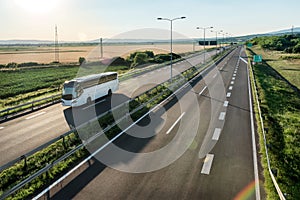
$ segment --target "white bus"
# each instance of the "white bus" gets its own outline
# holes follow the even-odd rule
[[[99,74],[90,75],[73,79],[64,83],[62,93],[62,106],[70,106],[75,107],[80,106],[84,104],[89,104],[96,99],[97,99],[106,95],[110,95],[118,89],[119,85],[118,76],[117,72],[107,72]]]

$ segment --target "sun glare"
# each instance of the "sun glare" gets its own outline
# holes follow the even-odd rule
[[[58,0],[14,0],[15,4],[25,10],[31,13],[46,13],[50,11],[57,6],[58,2]]]

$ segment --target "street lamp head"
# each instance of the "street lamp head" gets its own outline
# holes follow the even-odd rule
[[[213,26],[209,27],[211,29],[214,27],[211,27]]]
[[[182,15],[181,19],[185,19],[187,17],[183,16]]]
[[[157,20],[162,20],[162,18],[160,17],[158,17]]]

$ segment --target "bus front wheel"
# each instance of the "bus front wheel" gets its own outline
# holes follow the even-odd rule
[[[111,96],[112,94],[111,88],[108,92],[108,96]]]

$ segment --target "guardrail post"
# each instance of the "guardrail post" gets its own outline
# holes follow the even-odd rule
[[[65,141],[65,137],[63,136],[61,136],[62,140],[62,143],[65,150],[67,149]]]
[[[31,109],[33,112],[34,108],[34,102],[32,102],[32,106]]]
[[[27,171],[27,160],[25,155],[23,155],[22,154],[21,159],[25,161],[24,162],[23,170]]]

